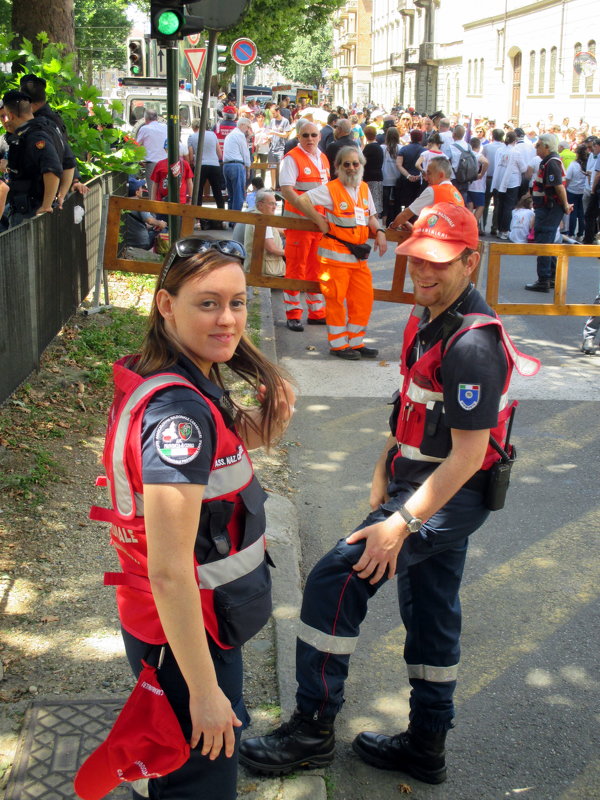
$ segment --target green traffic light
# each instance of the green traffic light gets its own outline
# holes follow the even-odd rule
[[[164,11],[158,17],[156,27],[160,33],[166,36],[170,36],[176,33],[180,27],[180,20],[177,14],[172,11]]]
[[[132,74],[137,75],[140,73],[140,67],[138,66],[132,66],[131,69]]]

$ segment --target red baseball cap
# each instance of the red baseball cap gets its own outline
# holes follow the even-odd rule
[[[143,667],[134,690],[126,702],[106,740],[83,763],[74,780],[74,787],[77,795],[85,800],[99,800],[122,782],[163,776],[179,768],[189,759],[190,749],[173,710],[157,678],[156,669],[143,662]]]
[[[463,206],[442,202],[433,206],[424,208],[414,225],[410,237],[396,247],[396,254],[411,256],[428,261],[443,263],[451,261],[467,248],[476,250],[479,244],[478,227],[474,214]]]

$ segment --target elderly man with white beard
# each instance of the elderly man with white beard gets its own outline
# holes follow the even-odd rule
[[[376,358],[378,350],[363,345],[373,303],[372,277],[367,262],[370,247],[367,243],[370,230],[375,236],[375,247],[381,256],[387,251],[387,242],[368,185],[363,180],[365,158],[357,148],[349,146],[341,149],[336,156],[335,165],[338,177],[325,185],[309,190],[296,200],[296,204],[303,213],[317,224],[324,235],[319,244],[317,253],[321,291],[325,298],[330,354],[346,360],[359,360],[363,358]],[[319,213],[314,206],[323,207],[325,214]]]

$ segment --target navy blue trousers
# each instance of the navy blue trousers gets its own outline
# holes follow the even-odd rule
[[[179,769],[163,777],[148,780],[149,800],[234,800],[237,796],[237,781],[238,751],[242,728],[237,726],[234,730],[236,737],[236,745],[234,755],[228,759],[222,752],[214,761],[201,754],[199,746],[191,750],[190,759]],[[219,686],[230,701],[238,718],[247,726],[249,719],[242,696],[243,670],[241,649],[221,650],[209,638],[209,644]],[[167,646],[163,663],[158,672],[158,679],[180,723],[186,740],[191,738],[192,728],[189,710],[189,692],[171,650]],[[141,671],[141,660],[144,659],[153,666],[157,666],[160,647],[149,645],[122,630],[127,657],[136,679]],[[133,789],[133,800],[142,800],[142,796]]]
[[[424,524],[421,532],[409,535],[403,544],[397,562],[397,584],[400,612],[406,631],[404,654],[411,686],[410,720],[415,726],[441,732],[451,727],[454,714],[453,698],[460,652],[461,612],[459,592],[468,545],[468,537],[484,523],[489,514],[479,492],[462,488],[447,504]],[[368,601],[388,578],[374,585],[356,574],[352,568],[364,551],[364,541],[350,545],[342,538],[313,568],[306,583],[301,614],[301,628],[297,642],[296,665],[298,686],[297,705],[301,711],[330,718],[336,716],[344,701],[344,685],[348,672],[352,638],[357,637],[366,614]],[[370,514],[356,530],[381,521],[396,511],[415,491],[408,483],[389,502]],[[302,636],[316,642],[309,645]],[[319,631],[326,635],[319,642]]]
[[[535,209],[534,235],[536,243],[553,244],[555,240],[558,227],[564,214],[564,208],[558,203],[551,206],[545,206]],[[538,280],[542,282],[547,282],[554,279],[556,268],[556,257],[550,256],[537,256],[537,268]]]

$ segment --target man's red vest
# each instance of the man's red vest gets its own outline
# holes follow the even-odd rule
[[[442,340],[428,350],[409,367],[408,360],[413,349],[418,330],[419,318],[413,311],[405,330],[400,367],[401,376],[400,403],[395,433],[399,448],[395,458],[402,457],[414,460],[440,463],[449,455],[449,432],[445,424],[437,424],[436,431],[440,440],[435,442],[435,435],[428,431],[427,446],[424,446],[427,410],[434,413],[439,421],[443,423],[443,387],[440,381],[442,357],[465,331],[493,324],[498,328],[508,365],[507,375],[499,405],[497,425],[489,432],[503,448],[506,441],[506,429],[512,408],[517,405],[516,401],[510,402],[507,395],[513,368],[526,377],[533,375],[539,370],[540,362],[536,359],[521,353],[516,349],[498,318],[478,313],[466,314],[460,327],[449,337],[444,350]],[[500,458],[497,452],[489,443],[481,469],[488,469]],[[442,452],[447,445],[447,452]]]
[[[143,379],[125,365],[128,359],[122,359],[113,366],[115,394],[110,412],[103,459],[107,478],[98,478],[98,485],[109,485],[113,508],[91,507],[90,518],[110,523],[111,544],[115,547],[123,573],[105,573],[105,585],[117,585],[117,604],[122,625],[131,634],[151,644],[164,644],[166,640],[154,601],[148,576],[147,547],[143,505],[141,434],[143,415],[149,401],[155,393],[169,386],[185,386],[197,392],[209,406],[216,428],[216,444],[214,458],[203,499],[200,523],[194,550],[194,567],[200,593],[205,629],[221,648],[237,647],[252,637],[267,621],[271,612],[271,579],[266,559],[264,502],[266,494],[254,476],[251,462],[244,445],[236,433],[227,427],[218,408],[188,380],[175,372],[157,374]],[[186,447],[184,432],[181,441],[173,442],[176,447]]]

